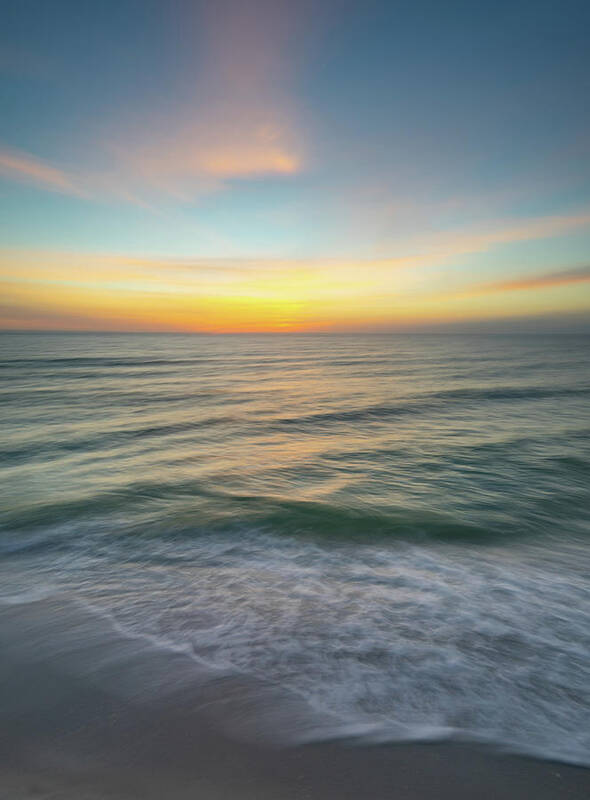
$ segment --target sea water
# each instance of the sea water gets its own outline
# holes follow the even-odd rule
[[[295,709],[305,709],[316,721],[306,737],[344,735],[367,741],[449,738],[474,739],[549,758],[590,765],[590,338],[581,336],[387,335],[308,335],[22,334],[1,335],[0,610],[38,603],[51,611],[57,597],[107,620],[118,637],[142,637],[160,650],[187,653],[198,669],[239,676],[285,692],[291,698],[280,719],[282,739],[304,739]],[[38,644],[30,629],[21,633],[33,650]],[[77,647],[90,630],[77,628]],[[268,714],[262,724],[277,725]]]

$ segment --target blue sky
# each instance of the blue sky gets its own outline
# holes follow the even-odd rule
[[[77,327],[86,314],[88,328],[226,329],[234,317],[238,329],[378,329],[501,318],[585,315],[590,311],[590,109],[589,5],[582,2],[408,3],[376,2],[203,2],[136,0],[93,2],[5,2],[0,79],[2,110],[0,130],[0,276],[6,289],[3,327]],[[145,310],[125,318],[125,303]],[[152,302],[156,283],[162,305]],[[182,281],[169,281],[181,269]],[[90,291],[102,299],[93,306]],[[112,280],[115,263],[121,280]]]

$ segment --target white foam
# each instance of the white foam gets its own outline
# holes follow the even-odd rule
[[[187,544],[156,542],[145,562],[117,561],[114,549],[109,559],[86,560],[83,570],[63,562],[49,573],[53,581],[111,615],[121,630],[148,637],[152,644],[190,653],[205,665],[250,676],[287,690],[314,711],[314,724],[293,725],[293,741],[340,736],[374,741],[467,738],[493,742],[523,752],[588,765],[590,761],[590,590],[585,575],[585,548],[541,546],[509,550],[425,545],[323,545],[246,531],[239,540],[203,536]],[[175,549],[176,560],[163,558],[167,547]],[[265,721],[273,726],[273,713]]]

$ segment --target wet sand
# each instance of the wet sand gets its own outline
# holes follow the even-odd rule
[[[0,615],[0,631],[3,645],[0,657],[0,799],[5,800],[57,800],[206,799],[266,800],[360,800],[446,798],[461,800],[510,798],[542,800],[585,799],[590,796],[590,769],[501,754],[492,749],[457,743],[360,746],[344,740],[285,747],[278,726],[293,724],[288,708],[278,712],[272,693],[257,692],[231,677],[194,679],[196,666],[186,655],[164,653],[145,642],[127,639],[66,604],[41,602],[4,609]],[[271,718],[276,742],[268,734]]]

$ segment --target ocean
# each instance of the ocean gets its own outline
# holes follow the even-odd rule
[[[10,642],[34,659],[42,653],[99,675],[108,660],[124,685],[128,652],[120,642],[141,642],[163,656],[183,654],[199,681],[234,680],[225,726],[287,744],[341,737],[358,743],[439,740],[475,741],[544,758],[590,766],[590,337],[562,335],[320,335],[16,334],[1,335],[2,410],[0,466],[0,639],[10,627]],[[142,680],[133,672],[134,691],[162,703],[173,671],[152,667]]]

